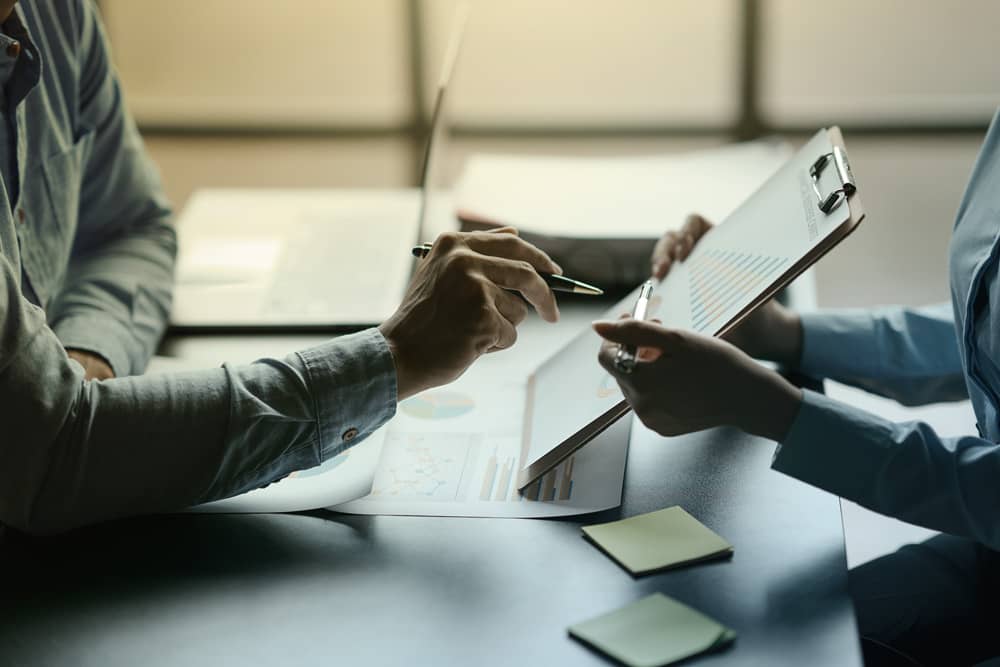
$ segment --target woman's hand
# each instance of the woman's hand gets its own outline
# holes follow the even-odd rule
[[[766,438],[780,440],[785,437],[799,409],[802,393],[777,373],[759,364],[733,345],[717,338],[701,336],[690,332],[668,329],[653,322],[635,320],[627,317],[616,321],[594,322],[594,328],[605,340],[599,355],[600,364],[616,379],[631,407],[646,426],[663,435],[678,435],[717,426],[729,425]],[[632,373],[623,373],[616,368],[614,361],[619,343],[639,347],[639,361]]]
[[[791,367],[797,366],[801,357],[802,339],[801,323],[798,314],[772,299],[757,309],[723,338],[753,357],[770,360]],[[661,281],[669,272],[674,263],[686,260],[695,246],[715,226],[700,215],[691,214],[680,230],[666,232],[656,244],[651,259],[652,275]]]
[[[690,214],[679,231],[667,231],[655,245],[651,258],[651,275],[658,280],[665,278],[674,262],[681,262],[685,260],[699,240],[715,226],[698,214]]]

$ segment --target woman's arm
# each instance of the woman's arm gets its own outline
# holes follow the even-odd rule
[[[951,305],[942,304],[920,308],[893,307],[868,310],[846,310],[799,314],[772,300],[756,310],[724,338],[755,358],[772,361],[817,377],[827,377],[895,399],[906,405],[966,399],[967,393]],[[652,259],[652,273],[662,279],[675,261],[684,261],[698,241],[714,227],[700,216],[691,215],[679,232],[667,232],[657,244]]]
[[[821,395],[806,391],[797,416],[775,455],[773,468],[808,483],[854,501],[875,511],[921,526],[971,538],[995,549],[1000,547],[1000,484],[1000,445],[977,436],[942,438],[927,424],[922,422],[895,423]]]
[[[726,424],[780,442],[773,468],[880,512],[923,526],[971,538],[1000,549],[1000,445],[977,437],[941,438],[927,425],[917,422],[897,424],[808,391],[801,391],[730,344],[714,338],[664,328],[653,323],[628,320],[595,323],[596,330],[608,340],[602,348],[599,361],[616,378],[630,404],[645,425],[664,435],[676,435]],[[644,358],[632,374],[623,374],[613,366],[617,343],[633,344],[645,349]]]
[[[801,315],[802,350],[798,368],[806,374],[834,379],[896,400],[905,405],[915,405],[944,401],[965,400],[968,396],[951,305],[945,303],[921,308],[891,307],[867,310],[828,311]]]

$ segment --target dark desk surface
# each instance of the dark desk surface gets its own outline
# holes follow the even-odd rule
[[[853,613],[846,590],[846,566],[838,500],[768,469],[773,445],[732,431],[718,430],[667,441],[645,431],[630,450],[623,508],[579,521],[346,516],[342,515],[166,516],[119,522],[52,539],[32,539],[8,534],[0,544],[0,665],[142,666],[173,665],[601,665],[609,662],[566,637],[566,626],[660,590],[711,615],[740,632],[737,644],[722,653],[697,659],[697,665],[860,665]],[[580,524],[632,515],[678,503],[736,545],[734,558],[635,580],[580,537]],[[624,437],[620,428],[601,437]]]

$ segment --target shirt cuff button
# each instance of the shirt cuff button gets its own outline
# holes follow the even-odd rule
[[[342,435],[342,440],[345,442],[349,442],[356,438],[358,434],[358,428],[351,427],[345,431]]]

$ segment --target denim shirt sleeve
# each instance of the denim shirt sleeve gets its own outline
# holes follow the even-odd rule
[[[80,180],[77,228],[70,263],[61,289],[47,306],[51,326],[65,347],[81,349],[98,354],[108,361],[117,377],[143,372],[165,327],[171,300],[176,238],[170,219],[171,213],[162,190],[158,172],[146,154],[141,139],[125,107],[119,83],[111,65],[107,42],[92,2],[80,2],[77,131],[90,146],[79,166],[80,172],[56,176]]]
[[[384,338],[374,329],[346,336],[280,359],[186,373],[119,378],[98,382],[84,381],[80,365],[70,361],[45,320],[45,312],[22,297],[10,261],[0,255],[0,423],[0,523],[36,533],[56,532],[91,522],[127,515],[178,510],[198,503],[230,496],[272,482],[294,471],[314,466],[367,436],[394,414],[398,390],[392,357]],[[344,435],[357,428],[356,438]]]
[[[996,549],[1000,548],[1000,486],[996,482],[1000,475],[1000,444],[974,436],[942,438],[923,422],[896,423],[806,390],[801,408],[789,432],[776,453],[773,466],[777,470],[884,514],[932,529],[969,537]]]
[[[800,368],[805,374],[833,379],[894,399],[906,405],[965,399],[968,395],[958,344],[951,303],[917,308],[890,307],[871,310],[838,310],[802,314],[803,348]]]

